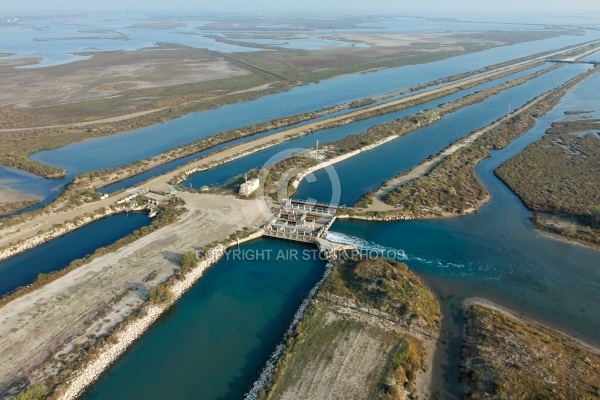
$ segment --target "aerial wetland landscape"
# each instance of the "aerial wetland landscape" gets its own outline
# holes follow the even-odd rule
[[[99,5],[68,11],[75,2],[60,0],[55,11],[42,11],[41,2],[0,9],[0,399],[600,399],[600,62],[600,9],[593,3],[575,0],[568,9],[536,3],[545,12],[503,14],[479,4],[481,13],[472,13],[430,0],[410,11],[375,0],[372,12],[358,12],[357,3],[295,6],[267,1],[251,6],[232,1],[191,12],[187,2],[176,0],[168,13],[132,0],[123,11]]]

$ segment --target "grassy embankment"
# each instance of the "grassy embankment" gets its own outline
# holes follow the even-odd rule
[[[517,194],[528,208],[535,212],[534,220],[539,227],[574,239],[600,244],[600,138],[594,134],[588,134],[584,136],[569,135],[573,132],[586,132],[600,127],[597,120],[558,121],[554,123],[541,140],[531,145],[523,152],[498,168],[496,174],[511,190]]]
[[[532,107],[509,119],[508,123],[503,123],[483,135],[470,144],[463,147],[440,162],[427,174],[418,178],[391,192],[383,198],[386,203],[398,207],[397,210],[385,212],[368,212],[363,214],[378,218],[392,218],[408,216],[413,218],[438,217],[450,214],[459,215],[473,211],[488,198],[488,193],[475,176],[475,168],[478,162],[490,155],[489,151],[503,148],[514,139],[530,130],[535,123],[535,119],[543,115],[556,105],[567,91],[598,71],[594,69],[576,77],[554,90]]]
[[[39,200],[21,200],[23,201],[0,202],[0,216],[9,215],[13,213],[39,203]]]
[[[465,399],[474,399],[597,399],[600,395],[600,354],[592,351],[571,338],[540,324],[480,305],[473,305],[466,311],[466,335],[462,351],[461,380],[466,384]]]
[[[425,360],[422,338],[431,336],[436,337],[439,331],[441,316],[438,301],[426,285],[403,264],[381,259],[336,261],[332,273],[315,296],[302,321],[297,325],[294,335],[288,340],[286,351],[278,361],[269,386],[260,394],[262,398],[325,398],[324,393],[330,393],[347,398],[394,399],[415,391],[415,379],[419,371],[430,369]]]

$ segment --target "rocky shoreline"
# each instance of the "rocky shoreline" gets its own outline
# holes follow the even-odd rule
[[[99,210],[92,216],[87,216],[79,218],[73,222],[68,222],[63,225],[29,238],[20,243],[8,247],[0,251],[0,261],[4,260],[18,254],[42,244],[60,236],[78,229],[88,224],[106,217],[125,212],[132,209],[126,206],[113,206],[103,210]]]
[[[143,315],[126,326],[121,332],[116,334],[116,343],[105,347],[95,359],[87,365],[74,376],[69,383],[67,388],[58,399],[65,400],[75,399],[79,396],[94,382],[99,378],[101,374],[125,352],[171,305],[151,305],[144,308]],[[224,245],[219,245],[207,252],[205,258],[198,263],[197,267],[188,273],[183,281],[178,281],[170,287],[174,300],[179,299],[186,291],[190,289],[197,280],[201,278],[205,271],[222,257],[226,249]]]

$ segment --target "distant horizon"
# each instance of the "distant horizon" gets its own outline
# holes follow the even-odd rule
[[[597,19],[596,23],[600,24],[600,4],[587,0],[573,0],[567,3],[554,4],[539,0],[525,2],[514,0],[504,0],[503,2],[485,3],[473,0],[455,0],[451,1],[433,0],[425,0],[408,4],[392,3],[386,0],[372,0],[368,3],[354,0],[341,1],[337,0],[326,2],[314,0],[306,0],[301,3],[271,0],[257,0],[250,2],[239,0],[223,0],[217,3],[193,2],[186,0],[171,0],[166,7],[163,3],[150,3],[140,0],[130,0],[126,1],[106,0],[102,2],[84,3],[73,0],[56,0],[51,3],[40,0],[24,0],[18,3],[0,0],[0,17],[6,17],[12,14],[31,15],[59,15],[89,13],[158,13],[175,15],[188,12],[217,14],[234,13],[238,14],[259,13],[293,13],[316,14],[320,13],[345,15],[354,14],[371,15],[385,13],[396,15],[408,14],[425,16],[430,15],[442,15],[453,18],[460,18],[468,16],[511,16],[515,17],[534,16],[587,16],[591,19]]]

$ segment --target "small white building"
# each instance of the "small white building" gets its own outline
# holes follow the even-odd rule
[[[259,180],[258,178],[254,178],[249,180],[242,184],[241,185],[239,190],[239,194],[246,197],[248,196],[259,188]]]

